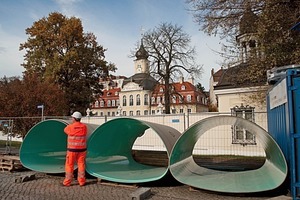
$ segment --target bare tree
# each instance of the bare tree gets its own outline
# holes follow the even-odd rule
[[[265,70],[275,67],[297,63],[299,62],[299,34],[291,33],[291,27],[299,21],[300,1],[296,0],[287,1],[285,0],[228,0],[224,1],[214,0],[186,0],[186,3],[191,6],[190,12],[191,11],[197,24],[202,28],[200,29],[209,35],[218,35],[221,39],[225,39],[233,45],[224,45],[223,52],[228,59],[230,53],[237,55],[237,45],[235,37],[241,34],[241,29],[245,30],[248,27],[253,27],[253,23],[255,23],[255,30],[251,30],[252,33],[255,32],[259,46],[258,51],[262,52],[264,56],[259,59],[255,58],[249,62],[251,62],[251,71],[254,73],[249,73],[250,75],[257,74],[265,74]],[[245,10],[250,9],[257,16],[257,20],[254,22],[245,18]]]
[[[164,93],[165,103],[165,110],[166,114],[170,114],[170,96],[176,91],[171,87],[171,83],[176,79],[177,79],[185,73],[187,73],[193,76],[200,76],[203,70],[201,65],[195,64],[195,58],[196,54],[195,47],[190,46],[191,41],[191,37],[182,30],[182,27],[168,23],[162,23],[157,27],[145,33],[143,39],[143,44],[145,48],[149,54],[150,65],[151,69],[151,73],[159,79],[164,81],[165,87]]]

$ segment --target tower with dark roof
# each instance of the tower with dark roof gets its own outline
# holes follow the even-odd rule
[[[145,49],[143,44],[143,40],[141,40],[141,44],[139,48],[135,54],[136,58],[135,62],[134,60],[135,65],[134,63],[135,70],[135,74],[142,73],[149,73],[149,63],[148,59],[149,55],[147,51]]]
[[[260,54],[257,50],[258,44],[259,46],[257,39],[257,25],[259,18],[251,9],[251,7],[249,3],[247,3],[242,17],[241,17],[239,25],[239,34],[236,38],[238,44],[240,49],[240,54],[239,58],[240,62],[244,63],[247,62],[250,56],[257,56]]]

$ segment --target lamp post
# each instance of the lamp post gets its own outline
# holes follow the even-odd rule
[[[42,113],[41,121],[43,121],[44,115],[43,117],[44,113],[44,105],[38,105],[37,108],[40,109],[41,109]]]

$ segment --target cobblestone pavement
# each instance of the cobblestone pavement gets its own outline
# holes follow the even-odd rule
[[[132,199],[132,193],[138,189],[132,185],[118,185],[113,183],[107,184],[102,183],[91,177],[87,179],[87,185],[81,188],[75,181],[71,187],[62,187],[63,175],[52,175],[29,171],[25,171],[21,172],[0,172],[0,199],[3,200],[24,200],[28,199],[33,200],[65,200],[96,199],[107,200]],[[147,199],[156,200],[190,200],[194,199],[217,200],[252,200],[256,199],[259,200],[268,199],[273,197],[271,193],[244,195],[228,195],[195,189],[191,189],[189,186],[178,183],[173,179],[163,180],[162,183],[158,181],[156,182],[138,185],[140,187],[147,187],[151,189],[151,194]],[[25,177],[31,175],[35,175],[35,179],[17,183],[16,180],[20,180],[20,177]]]

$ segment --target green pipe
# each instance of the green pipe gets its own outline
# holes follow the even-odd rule
[[[192,186],[196,188],[220,192],[233,193],[248,193],[266,191],[274,189],[280,186],[286,178],[288,170],[286,161],[281,150],[273,138],[262,128],[254,123],[244,119],[230,116],[217,116],[204,119],[196,123],[183,133],[173,148],[170,159],[170,169],[171,173],[175,179],[184,184]],[[266,155],[266,160],[263,166],[257,169],[253,170],[234,172],[229,172],[209,169],[197,165],[194,160],[192,154],[194,146],[201,136],[203,134],[208,130],[221,125],[232,125],[244,128],[256,136],[256,137],[261,143]]]
[[[160,167],[142,164],[135,161],[132,155],[132,148],[136,139],[141,136],[148,129],[152,129],[160,138],[166,147],[168,158],[175,143],[181,134],[173,128],[162,125],[129,118],[118,118],[107,122],[97,128],[90,137],[88,144],[88,149],[86,165],[86,171],[90,174],[101,179],[115,182],[128,183],[138,183],[158,180],[164,176],[168,171],[168,166],[164,167]]]
[[[20,160],[23,166],[31,170],[40,172],[49,173],[60,173],[64,172],[65,159],[66,155],[67,140],[67,136],[63,130],[72,121],[56,120],[46,120],[37,124],[30,129],[24,139],[20,149]],[[88,128],[88,135],[96,129],[97,125],[90,124],[86,124]]]

